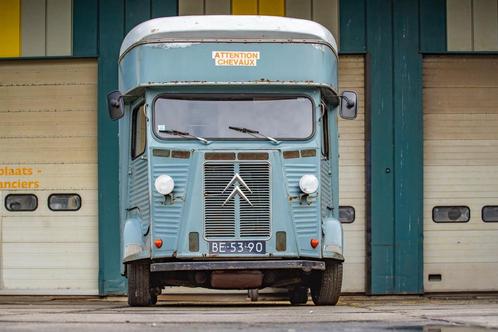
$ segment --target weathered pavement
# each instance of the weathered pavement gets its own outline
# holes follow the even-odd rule
[[[321,307],[313,306],[310,301],[305,306],[290,306],[288,302],[266,297],[257,302],[251,302],[242,295],[190,295],[162,295],[157,306],[141,308],[128,308],[125,298],[41,297],[24,297],[0,296],[0,330],[27,331],[62,331],[66,330],[119,331],[169,330],[214,331],[226,331],[251,329],[261,331],[384,331],[389,330],[441,332],[452,331],[479,331],[498,330],[498,295],[451,297],[381,297],[343,296],[339,305],[334,307]]]

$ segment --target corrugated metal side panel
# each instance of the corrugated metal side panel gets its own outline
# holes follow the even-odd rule
[[[424,257],[424,289],[428,292],[453,291],[498,291],[498,257],[496,253],[498,249],[498,223],[486,223],[481,220],[481,210],[484,205],[497,205],[498,189],[498,137],[496,129],[498,125],[498,57],[424,57]],[[439,205],[446,206],[468,206],[470,210],[470,220],[466,223],[435,223],[432,219],[432,208]],[[428,281],[428,274],[441,274],[442,281]]]
[[[176,200],[174,204],[168,205],[163,204],[164,200],[164,196],[153,190],[152,205],[152,214],[153,224],[152,233],[153,239],[161,238],[165,244],[160,249],[154,248],[156,254],[163,255],[169,254],[177,248],[177,244],[184,206],[184,200],[180,199]],[[185,198],[187,190],[187,182],[189,174],[189,163],[185,162],[179,162],[171,160],[168,164],[154,165],[152,172],[152,182],[161,174],[168,174],[174,179],[175,183],[174,193],[177,196]]]
[[[148,165],[147,161],[142,159],[140,157],[131,162],[131,175],[129,178],[129,208],[133,208],[138,207],[143,220],[148,220],[150,216],[149,182],[148,171]]]
[[[332,194],[331,181],[330,168],[330,164],[328,160],[322,160],[320,166],[320,176],[321,180],[320,183],[321,185],[320,190],[321,212],[322,217],[328,215],[328,207],[332,207]]]
[[[320,210],[318,199],[315,198],[310,205],[303,204],[298,200],[294,200],[290,202],[292,218],[293,223],[298,242],[298,246],[301,252],[310,255],[316,255],[316,253],[309,245],[309,241],[313,238],[319,238],[321,221]],[[293,159],[289,159],[284,166],[289,195],[293,196],[297,196],[302,193],[299,187],[299,181],[302,176],[306,174],[312,174],[319,178],[319,167],[315,164],[317,161],[313,159],[313,163],[307,164],[302,162],[294,162]]]

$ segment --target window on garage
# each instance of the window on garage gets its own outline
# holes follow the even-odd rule
[[[498,222],[498,206],[484,206],[482,209],[482,220],[485,222]]]
[[[465,206],[438,206],[433,208],[433,212],[432,214],[434,222],[439,223],[464,223],[470,221],[470,211],[469,207]]]
[[[5,208],[9,211],[13,212],[30,211],[35,211],[38,206],[38,199],[36,195],[32,194],[8,194],[5,199]]]
[[[48,199],[48,206],[50,210],[55,211],[78,211],[81,207],[81,199],[80,195],[76,194],[51,194]]]

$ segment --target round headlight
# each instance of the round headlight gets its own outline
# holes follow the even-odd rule
[[[318,189],[319,184],[318,180],[316,176],[309,174],[305,174],[307,175],[302,176],[299,182],[299,186],[302,191],[307,194],[311,194],[316,192]]]
[[[164,195],[168,195],[169,194],[173,191],[174,187],[174,181],[172,177],[164,174],[155,179],[155,189],[160,193]]]

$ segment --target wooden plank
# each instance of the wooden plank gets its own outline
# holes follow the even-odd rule
[[[20,0],[2,0],[0,3],[0,31],[2,32],[0,35],[0,52],[0,57],[16,57],[20,56],[21,47],[20,46]]]
[[[232,0],[232,15],[257,15],[258,13],[258,1],[256,0]]]
[[[447,47],[448,51],[469,51],[473,50],[472,19],[472,0],[447,0]]]
[[[47,0],[46,32],[46,55],[54,56],[72,55],[72,0]]]
[[[73,56],[98,56],[98,0],[73,0]]]
[[[179,0],[178,3],[179,16],[188,15],[204,15],[204,1],[194,0]]]
[[[447,40],[446,21],[447,17],[446,8],[446,0],[419,0],[420,15],[420,46],[421,52],[438,52],[443,53],[447,51]]]
[[[21,15],[22,47],[21,56],[45,56],[45,45],[46,41],[45,36],[46,0],[21,0]]]
[[[474,36],[474,51],[494,51],[498,50],[498,1],[494,0],[473,0],[473,20],[474,26],[473,30]]]
[[[365,0],[339,0],[339,27],[340,37],[341,53],[359,53],[366,52],[366,9]]]
[[[336,40],[338,47],[340,38],[339,33],[339,15],[338,0],[312,0],[312,19],[326,27],[333,35]]]
[[[150,19],[151,11],[151,6],[150,1],[136,0],[125,0],[125,33],[127,33],[136,26],[141,23]]]
[[[205,0],[205,14],[208,15],[230,15],[231,11],[231,1],[229,0]]]
[[[99,209],[99,221],[107,220],[99,224],[99,237],[107,241],[99,241],[99,259],[100,263],[99,278],[99,294],[116,293],[123,293],[125,286],[125,280],[120,274],[120,235],[118,231],[119,227],[119,181],[118,171],[119,163],[118,124],[109,120],[108,114],[104,112],[98,112],[98,160],[99,188],[105,188],[105,195],[101,193],[99,197],[99,206],[104,207]],[[106,110],[106,93],[118,88],[118,69],[117,58],[124,33],[124,2],[120,0],[99,1],[99,61],[98,110]]]
[[[178,1],[176,0],[151,0],[151,6],[152,18],[163,17],[173,16],[177,16],[178,14]]]
[[[259,15],[280,16],[285,16],[285,5],[284,0],[259,0]]]
[[[285,13],[287,17],[291,17],[296,18],[311,20],[312,16],[312,9],[311,0],[285,0]]]

